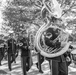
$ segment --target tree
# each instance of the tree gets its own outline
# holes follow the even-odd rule
[[[43,21],[42,17],[41,12],[44,5],[43,1],[45,0],[11,0],[13,1],[8,0],[7,2],[7,6],[5,6],[5,10],[3,12],[4,17],[4,21],[3,25],[9,26],[14,32],[14,33],[18,34],[22,33],[22,31],[26,30],[28,28],[33,24],[38,25],[36,26],[40,26],[44,24],[45,22],[46,24],[46,20],[44,19]],[[67,27],[68,26],[70,25],[70,21],[72,20],[70,17],[69,16],[75,17],[73,19],[74,21],[76,18],[75,19],[76,15],[75,12],[76,14],[76,1],[74,0],[56,0],[61,4],[60,8],[61,7],[63,12],[62,17],[64,17],[67,23]],[[8,31],[9,31],[9,29],[5,29]],[[72,21],[72,25],[73,25],[73,21]],[[50,16],[49,13],[48,15]],[[68,19],[66,18],[69,17]],[[75,22],[74,25],[76,24]],[[68,20],[69,18],[69,22]],[[46,15],[45,16],[46,18]]]
[[[39,16],[40,8],[38,8],[35,4],[35,0],[12,0],[12,2],[7,1],[9,2],[7,2],[7,7],[6,5],[4,12],[3,10],[4,20],[4,25],[6,25],[12,28],[15,33],[21,32],[26,29],[33,23],[36,23],[34,24],[39,25],[35,22],[37,21]],[[39,22],[41,21],[40,19]]]

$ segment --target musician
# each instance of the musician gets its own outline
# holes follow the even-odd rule
[[[68,67],[66,62],[66,57],[64,56],[64,54],[60,56],[57,57],[54,57],[54,58],[47,58],[47,60],[49,60],[49,64],[52,64],[52,65],[50,65],[50,69],[52,69],[52,75],[68,75]],[[58,34],[57,33],[58,33],[58,30],[56,31],[56,30],[53,30],[53,28],[49,28],[49,30],[47,31],[47,33],[45,33],[45,43],[48,46],[53,48],[59,48],[61,46],[61,43],[58,40],[56,42],[53,42],[54,39],[57,38]],[[55,24],[58,24],[58,21],[59,21],[58,18],[54,17],[52,14],[50,15],[51,16],[51,18],[47,17],[51,22]],[[48,0],[47,3],[45,3],[45,4],[47,8],[50,11],[51,14],[51,11],[50,10],[51,10],[51,6],[50,6],[50,3],[48,3]],[[46,15],[46,10],[45,13],[42,13],[43,18],[45,18]],[[49,32],[49,34],[47,34]],[[46,34],[48,35],[46,36]],[[60,15],[57,15],[60,16]],[[50,32],[52,32],[50,33]],[[48,6],[48,7],[47,6]],[[60,13],[60,12],[59,12]],[[60,21],[61,22],[61,21]],[[61,23],[60,23],[61,24]]]
[[[68,66],[67,66],[65,54],[59,56],[58,57],[48,58],[46,59],[49,61],[50,69],[52,69],[52,75],[68,75]],[[56,30],[50,29],[52,30],[49,29],[46,34],[45,37],[45,41],[46,45],[49,45],[47,46],[57,49],[55,48],[60,48],[61,44],[62,43],[58,41],[60,40],[56,40],[55,42],[51,41],[55,39],[56,37],[57,39],[58,34],[58,30]],[[50,33],[51,32],[53,33]],[[49,33],[49,34],[48,35],[48,33]]]
[[[46,58],[49,62],[50,69],[52,70],[52,75],[68,75],[68,66],[66,62],[66,58],[64,53],[63,55],[61,55],[56,57],[50,58]]]
[[[21,55],[21,62],[23,73],[23,75],[27,75],[27,71],[29,71],[30,67],[29,58],[30,60],[30,53],[28,41],[28,37],[27,33],[23,32],[24,33],[22,39],[20,39],[20,43]]]
[[[16,46],[16,42],[14,38],[13,33],[11,33],[8,40],[7,41],[7,47],[8,59],[8,65],[10,72],[12,70],[11,67],[11,63],[14,62],[15,62],[15,52],[16,48],[15,50]]]
[[[3,36],[0,36],[0,64],[1,66],[1,62],[4,56],[4,43]]]
[[[55,30],[55,29],[52,28],[49,28],[46,32],[44,32],[44,35],[45,36],[44,39],[45,39],[45,43],[47,46],[49,46],[49,47],[57,47],[58,48],[59,46],[58,44],[61,44],[58,42],[58,40],[56,40],[56,42],[51,41],[54,40],[55,38],[57,38],[58,35],[59,33],[59,30],[58,29]],[[57,44],[56,43],[57,43]],[[56,45],[55,45],[56,44]]]

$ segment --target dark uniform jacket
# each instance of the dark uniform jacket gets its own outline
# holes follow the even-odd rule
[[[11,38],[7,40],[8,48],[8,53],[15,53],[16,45],[16,41],[12,38]]]
[[[31,67],[33,65],[31,53],[29,48],[28,47],[28,38],[23,37],[20,41],[21,46],[20,44],[21,54],[22,59],[24,57],[28,58],[26,60],[27,66],[26,67],[26,71],[28,71]]]
[[[59,30],[58,29],[54,30],[53,28],[50,28],[46,31],[45,40],[46,45],[50,46],[51,47],[55,47],[55,43],[53,43],[53,40],[56,39],[59,33]],[[52,37],[48,38],[46,36],[50,36],[47,34],[50,33],[52,34]]]
[[[29,53],[28,46],[28,39],[27,38],[23,38],[20,40],[21,46],[20,45],[21,52],[21,56],[28,56],[28,51]]]
[[[47,33],[48,33],[51,32],[52,36],[53,37],[47,38],[46,35],[48,34],[45,35],[45,42],[47,46],[54,48],[60,48],[61,44],[58,40],[54,43],[52,41],[57,38],[57,37],[59,34],[59,30],[57,29],[55,30],[51,28],[47,30]],[[64,61],[65,61],[65,56],[63,55],[60,56],[52,58],[51,59],[59,62]],[[49,60],[50,60],[50,58],[46,58]]]

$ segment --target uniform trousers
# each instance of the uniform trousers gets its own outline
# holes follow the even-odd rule
[[[22,56],[21,59],[21,63],[22,67],[23,75],[27,75],[27,73],[26,73],[29,68],[30,67],[26,67],[30,64],[27,64],[28,57],[26,56]]]
[[[52,75],[68,75],[68,67],[66,61],[62,62],[57,62],[59,61],[52,60],[52,66],[51,64],[52,70]]]
[[[8,53],[8,67],[11,72],[11,60],[12,58],[11,53]]]
[[[38,55],[38,62],[36,64],[40,72],[42,70],[41,67],[42,62],[43,64],[44,58],[39,52]]]

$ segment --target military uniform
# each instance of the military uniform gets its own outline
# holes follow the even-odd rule
[[[20,44],[21,54],[21,61],[23,73],[23,75],[27,75],[26,70],[27,72],[30,68],[30,60],[29,62],[30,58],[30,51],[28,47],[29,47],[28,44],[28,38],[24,37],[20,40]]]
[[[68,75],[68,68],[67,64],[66,59],[67,54],[65,52],[63,55],[56,57],[51,58],[47,58],[47,60],[49,60],[50,69],[52,70],[52,75]],[[57,41],[56,45],[57,43],[56,48],[60,47],[60,42]]]
[[[64,54],[62,55],[57,57],[51,58],[47,58],[47,60],[49,60],[50,69],[52,69],[52,75],[68,75],[68,67],[66,62],[66,58]],[[53,35],[49,38],[50,35],[47,34],[48,37],[45,36],[45,41],[46,45],[48,45],[50,47],[55,48],[53,49],[60,48],[61,44],[58,39],[57,41],[56,39],[56,42],[54,43],[51,41],[54,40],[56,38],[57,38],[59,30],[58,29],[54,30],[50,28],[50,29],[47,30],[47,33],[51,32],[51,35]]]
[[[7,53],[8,51],[8,65],[10,72],[11,70],[11,64],[14,60],[15,62],[15,52],[16,48],[15,50],[16,46],[16,41],[12,38],[11,38],[7,40],[8,48]]]
[[[68,67],[66,61],[66,54],[63,54],[63,55],[56,57],[51,58],[47,58],[47,59],[49,62],[50,68],[52,71],[52,75],[68,75]],[[57,48],[61,47],[60,46],[60,43],[59,42],[55,43],[58,44],[54,46]]]
[[[68,75],[68,67],[66,61],[66,57],[65,59],[64,55],[62,55],[58,57],[52,59],[52,75]]]

